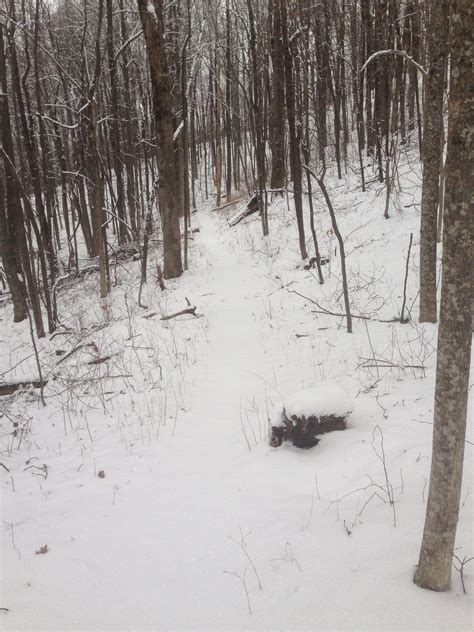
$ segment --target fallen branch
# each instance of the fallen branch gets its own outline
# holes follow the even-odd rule
[[[161,320],[166,321],[174,318],[181,315],[190,314],[196,317],[197,317],[196,312],[197,307],[195,306],[191,306],[191,305],[188,300],[188,303],[189,307],[169,315],[165,315],[161,316]]]
[[[188,298],[186,296],[186,300],[188,307],[184,309],[177,312],[167,315],[161,315],[160,320],[166,321],[172,319],[181,315],[189,314],[197,317],[196,311],[198,307],[192,306]],[[159,313],[155,311],[150,313],[143,316],[143,318],[148,319],[159,314]]]
[[[313,313],[318,313],[337,317],[346,318],[346,314],[338,313],[328,310],[315,301],[315,300],[308,297],[295,290],[286,290],[290,293],[293,293],[310,302],[320,308],[316,310],[312,310]],[[352,318],[378,322],[385,323],[399,322],[399,318],[385,319],[381,319],[375,318],[368,316],[363,315],[359,315],[351,313]]]
[[[60,364],[70,357],[75,353],[81,349],[87,347],[95,347],[95,343],[82,343],[74,348],[60,359],[57,363],[58,366]]]
[[[33,472],[34,477],[35,476],[41,476],[45,479],[47,479],[48,475],[48,467],[45,463],[41,466],[39,466],[32,464],[23,469],[23,471],[26,471],[31,469],[38,470],[40,471],[38,472]]]
[[[22,382],[6,383],[0,384],[0,396],[10,395],[20,389],[29,387],[40,388],[48,383],[48,380],[43,379],[43,380],[24,381]]]
[[[85,384],[93,382],[95,378],[91,377],[67,378],[61,378],[59,375],[57,379],[61,381],[66,384]],[[103,376],[99,379],[105,380],[122,378],[124,379],[129,378],[133,378],[133,374],[119,374],[115,375],[109,375]]]
[[[245,198],[238,198],[238,199],[230,201],[220,206],[210,209],[210,212],[215,212],[238,203],[242,201]]]
[[[86,363],[89,365],[97,365],[107,361],[107,360],[111,359],[111,356],[105,356],[103,357],[97,357]]]
[[[358,368],[396,368],[404,370],[408,368],[412,369],[416,369],[425,370],[425,365],[413,365],[399,364],[380,358],[371,358],[367,359],[363,358],[359,358],[363,361],[358,365]]]
[[[328,310],[321,306],[315,300],[308,297],[302,294],[295,290],[286,290],[290,293],[293,293],[310,302],[316,305],[320,309],[316,310],[311,310],[315,313],[320,313],[334,316],[339,317],[346,318],[346,314],[338,313]],[[351,314],[351,317],[366,320],[371,320],[371,318],[367,316]]]
[[[68,329],[68,330],[61,331],[57,331],[53,333],[50,337],[50,340],[53,340],[56,336],[63,335],[70,335],[73,333],[72,329]]]

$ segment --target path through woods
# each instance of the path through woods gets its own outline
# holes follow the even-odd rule
[[[428,452],[430,428],[409,421],[405,408],[385,423],[373,394],[359,397],[349,430],[326,436],[314,450],[302,451],[287,445],[273,451],[265,439],[268,412],[279,403],[279,396],[309,385],[323,377],[337,377],[355,396],[358,385],[350,369],[363,342],[358,333],[348,336],[333,317],[315,317],[299,298],[283,290],[277,275],[286,272],[285,284],[295,278],[294,261],[276,261],[280,245],[277,228],[272,242],[252,237],[252,224],[228,230],[224,213],[200,212],[195,219],[201,230],[193,236],[193,269],[179,281],[169,283],[169,294],[177,304],[187,295],[203,316],[151,322],[157,332],[169,326],[172,340],[184,335],[185,346],[176,345],[178,362],[184,364],[183,353],[196,358],[172,387],[184,395],[169,398],[169,413],[157,440],[139,442],[140,430],[115,421],[129,419],[149,392],[131,394],[131,408],[115,406],[108,429],[100,417],[93,445],[78,437],[60,438],[61,426],[50,429],[51,406],[35,420],[34,441],[40,442],[49,431],[49,445],[32,446],[16,457],[22,461],[15,474],[15,491],[3,489],[2,552],[6,571],[1,606],[10,608],[2,623],[3,629],[102,630],[386,629],[451,629],[454,609],[459,623],[469,621],[469,604],[457,593],[438,595],[416,589],[411,582],[424,512],[422,491],[426,460],[416,456]],[[403,470],[405,493],[397,496],[397,528],[393,528],[391,509],[376,500],[370,501],[361,520],[353,522],[367,497],[356,494],[339,503],[340,495],[367,484],[367,474],[379,481],[381,467],[371,447],[372,429],[381,422],[393,484],[398,484],[397,469]],[[421,416],[430,395],[422,402],[426,381],[403,385],[410,416]],[[28,457],[48,464],[48,479],[34,478],[23,462]],[[34,553],[47,543],[50,552],[41,556]],[[164,342],[155,337],[157,349]]]

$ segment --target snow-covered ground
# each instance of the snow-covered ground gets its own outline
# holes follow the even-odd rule
[[[354,191],[353,179],[330,181],[330,190],[346,243],[353,314],[370,316],[372,320],[354,319],[354,334],[346,334],[343,319],[320,311],[342,312],[339,257],[325,207],[317,193],[317,228],[322,254],[329,257],[323,287],[299,259],[291,201],[278,199],[270,206],[270,238],[262,239],[258,220],[251,218],[230,230],[225,221],[236,209],[211,212],[211,200],[192,219],[201,232],[193,234],[190,270],[161,293],[152,276],[144,293],[147,311],[137,307],[139,263],[116,266],[117,284],[107,302],[100,304],[95,275],[60,292],[60,315],[71,332],[38,342],[44,372],[50,380],[45,389],[46,408],[39,403],[37,391],[0,400],[1,447],[2,583],[0,625],[3,630],[472,630],[473,565],[465,565],[466,596],[455,570],[451,593],[437,594],[419,589],[411,582],[421,542],[429,479],[437,327],[417,324],[418,179],[405,164],[404,191],[390,220],[383,220],[384,195],[373,186],[366,194]],[[343,386],[355,404],[346,430],[322,436],[319,445],[305,452],[285,443],[275,450],[268,445],[268,425],[288,397],[327,379]],[[8,307],[4,308],[0,340],[0,372],[6,381],[36,374],[27,324],[13,325]],[[472,430],[469,426],[457,555],[472,557]],[[410,231],[414,236],[407,296],[413,319],[406,325],[390,321],[399,315]],[[159,317],[186,307],[186,296],[197,308],[198,319],[188,315],[162,322]],[[86,344],[62,362],[65,353]],[[87,363],[110,355],[102,363]]]

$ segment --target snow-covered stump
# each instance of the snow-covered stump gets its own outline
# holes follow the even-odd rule
[[[292,441],[293,445],[300,448],[311,448],[319,442],[317,436],[328,432],[346,429],[348,415],[353,411],[353,402],[345,390],[341,385],[330,382],[321,382],[317,386],[297,392],[285,399],[278,420],[278,425],[272,426],[270,445],[277,448],[286,440]]]

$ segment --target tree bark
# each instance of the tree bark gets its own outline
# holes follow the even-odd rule
[[[107,32],[107,48],[110,84],[110,107],[112,121],[110,138],[111,142],[111,150],[116,180],[116,196],[117,194],[116,206],[117,214],[119,219],[117,228],[118,232],[118,243],[123,244],[129,241],[129,232],[127,228],[125,213],[125,197],[122,164],[121,147],[121,132],[119,124],[119,111],[116,67],[114,57],[114,35],[113,12],[112,0],[106,0]]]
[[[295,209],[297,224],[301,258],[306,259],[308,257],[306,247],[303,215],[302,194],[302,169],[300,149],[300,140],[296,124],[296,114],[295,91],[292,58],[289,42],[288,29],[288,22],[286,0],[280,0],[280,8],[282,31],[282,38],[284,54],[285,81],[286,91],[286,106],[289,130],[291,175],[293,180]]]
[[[22,211],[19,199],[15,194],[15,183],[7,168],[2,165],[0,172],[0,251],[8,285],[10,289],[14,312],[14,322],[19,322],[27,318],[26,290],[23,281],[20,277],[22,273],[17,236],[17,227],[18,221],[22,221]],[[8,155],[13,149],[9,117],[7,90],[7,78],[5,52],[3,37],[3,25],[0,23],[0,145]],[[9,157],[13,162],[13,155]]]
[[[421,587],[445,592],[450,586],[452,561],[459,510],[464,454],[471,347],[471,311],[472,273],[474,246],[474,16],[473,0],[452,0],[452,21],[451,86],[449,105],[449,130],[446,172],[446,194],[441,305],[438,342],[432,461],[428,502],[419,562],[413,581]]]
[[[272,13],[271,56],[272,62],[270,115],[269,124],[269,142],[272,158],[271,189],[283,189],[286,181],[285,160],[285,120],[282,114],[285,98],[283,49],[282,45],[281,22],[279,3],[269,0],[269,9]]]
[[[157,157],[159,173],[159,195],[163,234],[164,265],[163,276],[168,279],[180,276],[183,271],[181,252],[180,219],[179,207],[176,189],[176,163],[173,137],[174,133],[171,100],[171,83],[166,56],[163,17],[163,3],[158,0],[136,0],[145,36],[153,91],[155,122],[158,139],[157,148]]]
[[[449,0],[438,0],[431,4],[431,13],[428,31],[428,75],[425,81],[425,95],[423,149],[423,177],[421,211],[420,246],[420,322],[437,322],[436,277],[437,217],[441,163],[443,115],[444,79],[448,44],[449,16]]]

